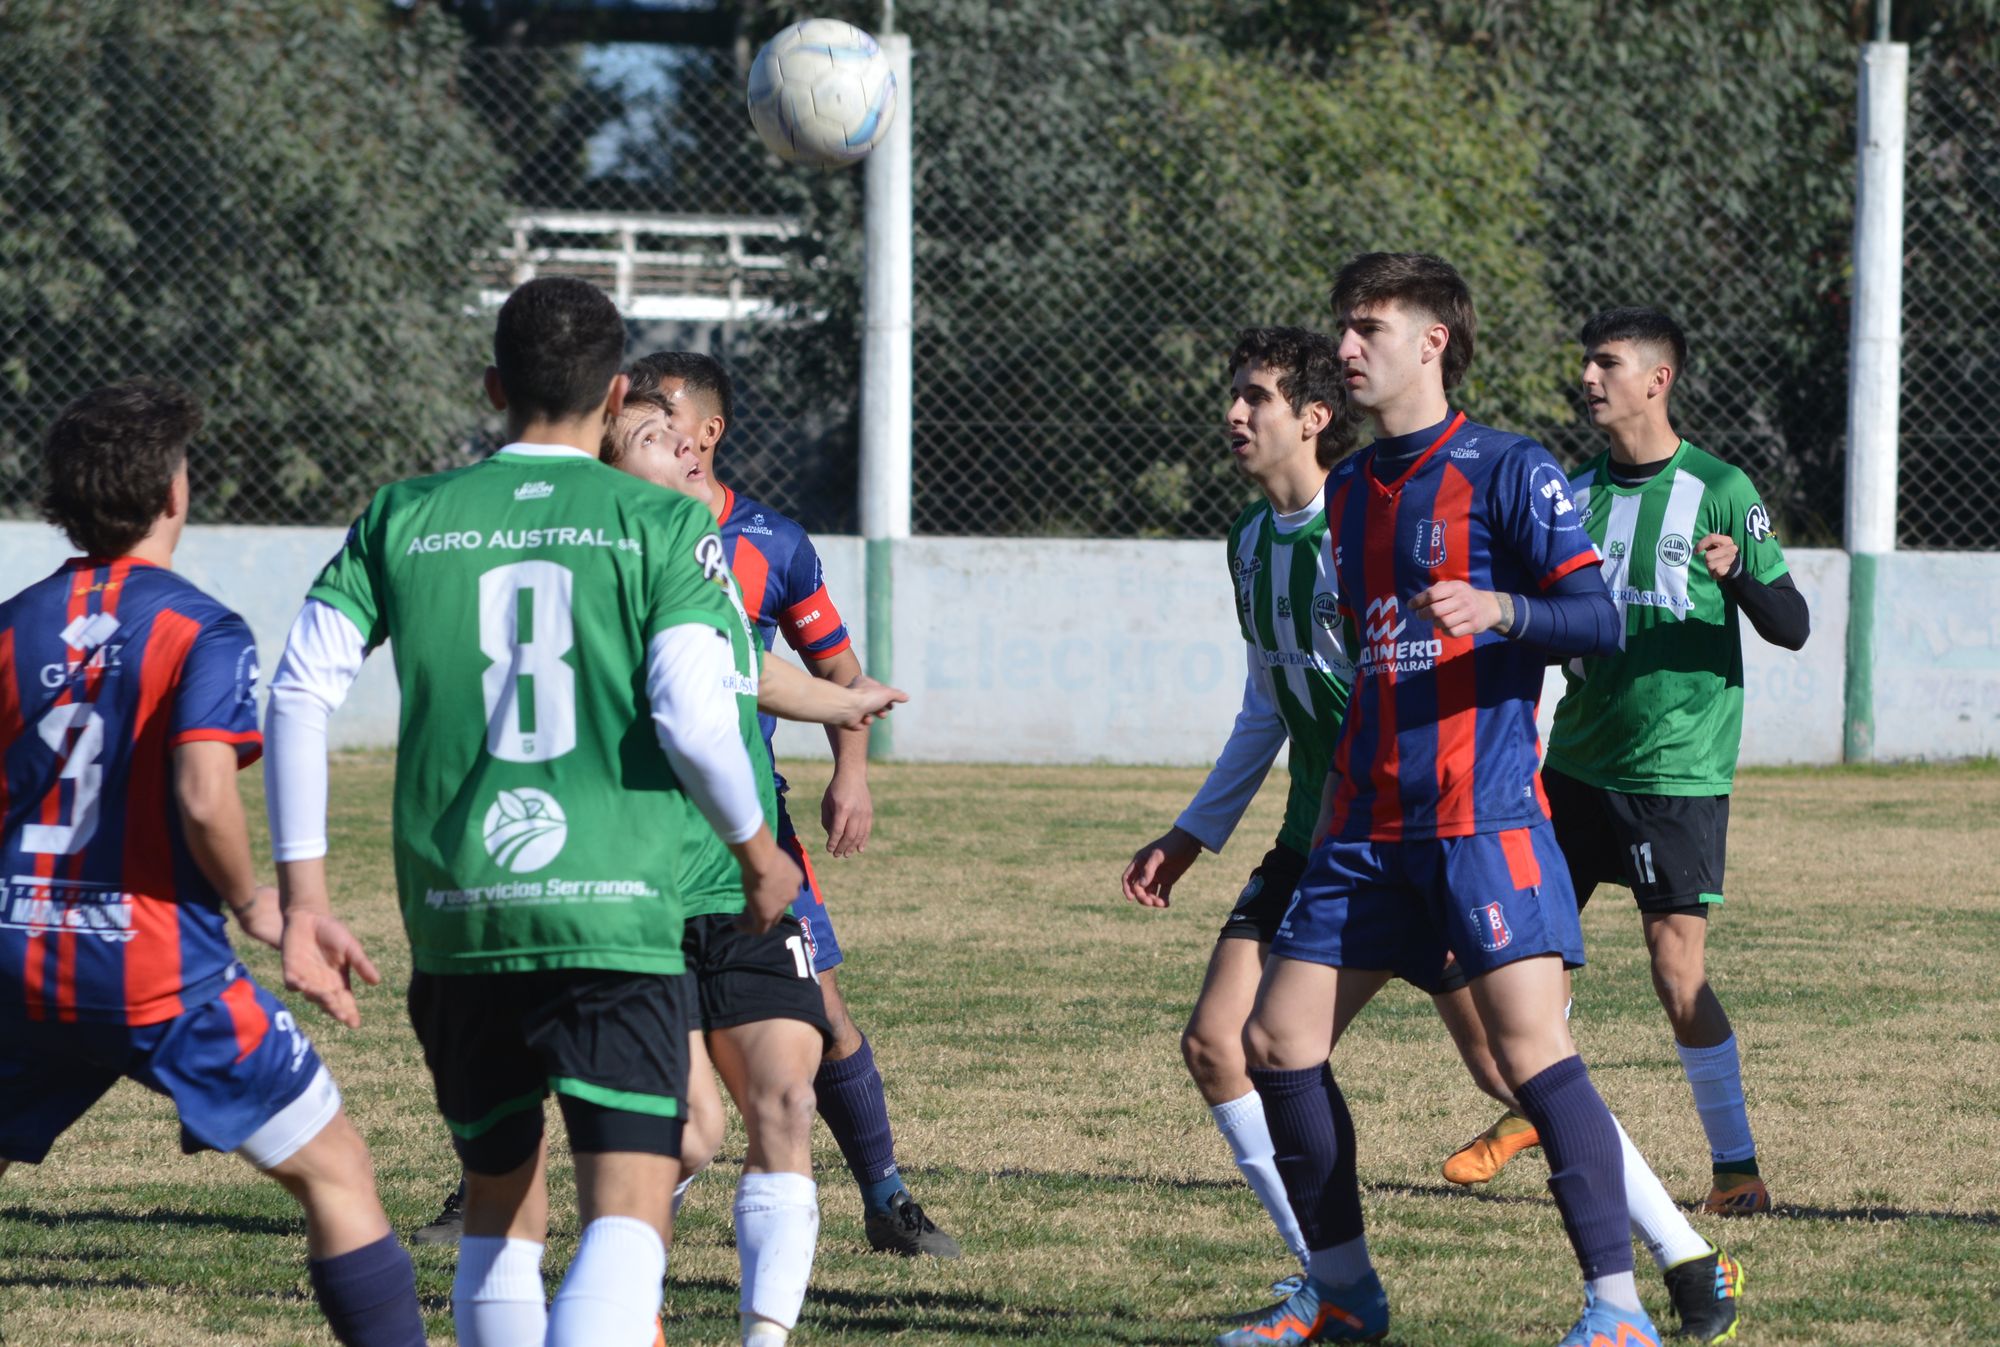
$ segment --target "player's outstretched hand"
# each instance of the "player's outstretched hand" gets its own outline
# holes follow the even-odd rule
[[[749,934],[760,935],[769,931],[784,914],[788,906],[798,895],[803,882],[803,874],[790,855],[773,846],[754,868],[739,856],[745,895],[745,908],[735,921],[736,928]]]
[[[837,767],[821,800],[821,820],[826,832],[829,853],[836,858],[850,857],[862,851],[872,831],[872,798],[866,782],[858,773],[843,773]]]
[[[1130,900],[1145,906],[1163,908],[1170,906],[1171,891],[1178,879],[1185,874],[1199,856],[1202,844],[1190,834],[1175,826],[1166,834],[1139,849],[1124,871],[1122,882],[1123,894]]]
[[[1726,579],[1735,571],[1740,550],[1731,536],[1721,533],[1709,533],[1700,540],[1696,549],[1702,556],[1711,577],[1718,581]]]
[[[909,702],[909,695],[901,690],[881,683],[862,673],[845,685],[853,695],[853,717],[839,727],[847,729],[865,728],[876,720],[888,716],[896,705]]]
[[[255,889],[253,901],[249,906],[232,910],[240,927],[248,937],[272,948],[282,948],[284,921],[280,906],[278,890],[273,886],[261,885]]]
[[[360,943],[342,923],[328,914],[294,910],[285,919],[282,940],[284,982],[287,989],[300,993],[333,1018],[351,1028],[360,1026],[360,1016],[350,983],[356,974],[368,985],[380,984],[381,976]]]
[[[1410,604],[1412,611],[1448,636],[1455,637],[1478,634],[1496,626],[1501,620],[1501,608],[1496,594],[1477,589],[1463,580],[1446,580],[1433,585],[1414,596]]]

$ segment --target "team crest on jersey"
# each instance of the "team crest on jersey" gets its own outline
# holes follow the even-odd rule
[[[1658,557],[1661,562],[1671,568],[1685,567],[1692,556],[1692,550],[1689,540],[1680,534],[1668,534],[1661,538],[1658,548]]]
[[[1333,594],[1323,591],[1315,595],[1312,612],[1314,624],[1322,629],[1331,632],[1337,628],[1339,618],[1337,601]]]
[[[1478,930],[1478,937],[1481,948],[1489,953],[1500,952],[1512,943],[1512,933],[1507,923],[1503,907],[1500,903],[1494,902],[1472,909],[1470,914]]]
[[[1425,518],[1419,521],[1416,537],[1415,556],[1418,565],[1428,568],[1434,568],[1442,565],[1446,557],[1446,521]]]
[[[538,789],[524,787],[500,791],[483,819],[483,840],[490,857],[502,868],[522,875],[545,867],[554,861],[567,840],[567,819],[562,807],[552,795]]]

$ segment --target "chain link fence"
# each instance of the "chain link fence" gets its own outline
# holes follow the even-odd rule
[[[1582,319],[1611,304],[1657,303],[1682,319],[1694,352],[1675,401],[1682,432],[1749,471],[1799,544],[1838,544],[1842,509],[1855,51],[1843,38],[1790,57],[1788,82],[1715,70],[1704,84],[1660,77],[1655,53],[1602,48],[1529,77],[1486,52],[1390,24],[1334,59],[1151,34],[1081,42],[1026,24],[1008,33],[1005,57],[946,32],[915,35],[916,294],[913,523],[924,534],[1218,537],[1249,495],[1221,440],[1226,356],[1239,326],[1329,322],[1325,290],[1341,259],[1364,248],[1424,248],[1453,259],[1471,280],[1482,314],[1477,356],[1461,401],[1475,416],[1534,435],[1572,461],[1601,446],[1573,398]],[[0,309],[0,511],[31,514],[37,441],[67,399],[105,379],[148,373],[188,382],[212,409],[198,460],[198,518],[231,522],[340,522],[390,477],[473,460],[499,430],[477,392],[495,303],[529,274],[584,274],[619,297],[638,351],[680,346],[717,353],[738,380],[738,413],[718,465],[723,479],[825,531],[855,530],[861,175],[784,168],[751,135],[739,92],[749,46],[481,46],[432,8],[400,23],[330,14],[269,34],[221,16],[120,28],[97,0],[0,42]],[[1942,56],[1913,63],[1901,527],[1905,546],[2000,547],[2000,457],[1979,433],[1999,419],[2000,69]]]

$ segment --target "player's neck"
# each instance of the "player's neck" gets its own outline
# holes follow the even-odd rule
[[[1662,419],[1657,421],[1632,422],[1608,428],[1611,441],[1611,454],[1614,461],[1628,465],[1641,465],[1660,461],[1670,457],[1678,450],[1681,440],[1668,421]]]
[[[162,518],[156,522],[151,531],[125,553],[126,557],[166,569],[171,569],[174,555],[183,529],[182,520]]]
[[[719,525],[724,521],[727,504],[731,498],[729,490],[710,474],[708,481],[708,494],[705,502],[712,516]]]
[[[1451,409],[1442,387],[1424,386],[1410,391],[1392,402],[1372,410],[1372,417],[1378,438],[1389,438],[1412,433],[1438,424],[1450,415]]]
[[[564,419],[532,418],[522,420],[508,419],[506,430],[509,443],[525,443],[571,447],[596,457],[603,443],[604,423],[601,414],[589,417]]]
[[[1258,485],[1275,511],[1283,515],[1293,514],[1309,505],[1324,489],[1327,471],[1320,467],[1314,454],[1306,453],[1296,460],[1286,464],[1268,477],[1259,480]]]

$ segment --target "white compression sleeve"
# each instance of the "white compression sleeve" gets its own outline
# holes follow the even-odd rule
[[[731,662],[731,645],[725,632],[699,623],[685,623],[658,633],[650,644],[646,686],[659,741],[684,791],[727,844],[747,841],[766,823],[750,761],[741,736],[735,686],[741,680]]]
[[[294,623],[271,685],[265,725],[267,810],[275,861],[310,860],[327,854],[327,726],[332,713],[343,702],[366,657],[365,638],[353,621],[333,606],[309,598]]]
[[[1286,727],[1265,687],[1258,651],[1246,642],[1248,665],[1242,704],[1228,739],[1207,779],[1175,824],[1196,838],[1210,851],[1219,852],[1233,832],[1265,778],[1287,736]]]

